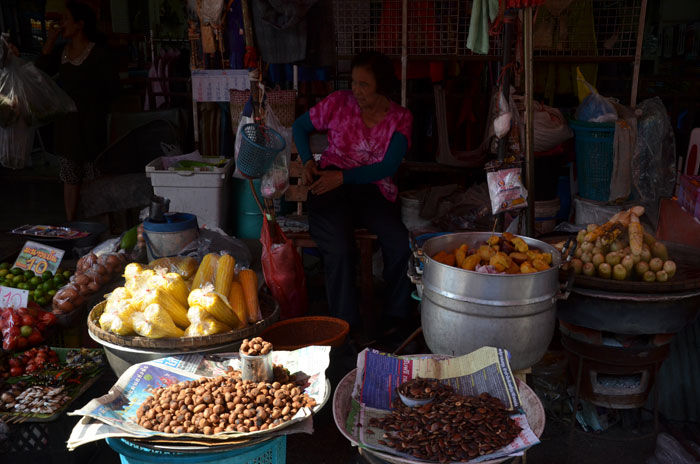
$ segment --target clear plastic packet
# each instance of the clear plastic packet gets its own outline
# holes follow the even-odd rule
[[[496,161],[488,163],[486,167],[487,173],[487,181],[493,215],[498,214],[506,211],[510,211],[524,208],[528,206],[527,199],[528,193],[523,184],[521,174],[521,163],[516,161],[511,158],[506,162],[500,163]]]

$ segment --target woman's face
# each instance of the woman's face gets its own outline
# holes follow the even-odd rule
[[[358,66],[352,69],[352,91],[361,109],[370,108],[374,107],[382,96],[377,91],[377,83],[373,72],[367,67],[362,67]]]
[[[76,22],[69,11],[66,11],[63,17],[62,26],[62,36],[65,38],[70,39],[75,37],[81,33],[83,28],[83,22],[81,21]]]

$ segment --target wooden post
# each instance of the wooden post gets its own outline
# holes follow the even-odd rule
[[[407,100],[407,91],[406,87],[407,73],[407,30],[408,0],[403,0],[402,5],[402,43],[401,66],[401,105],[406,108]]]
[[[526,188],[528,192],[528,204],[526,222],[526,235],[530,237],[535,237],[535,182],[534,171],[535,167],[534,156],[534,136],[533,117],[534,113],[533,100],[533,92],[534,88],[533,79],[533,18],[532,7],[528,7],[523,10],[524,18],[524,61],[525,83],[525,117],[526,121],[525,144],[525,159],[526,163],[525,170],[526,179],[525,177]]]
[[[641,60],[642,48],[645,25],[646,16],[647,0],[642,0],[639,20],[638,29],[638,33],[636,45],[632,83],[632,87],[630,101],[630,108],[636,108],[636,103],[638,91],[639,73]]]

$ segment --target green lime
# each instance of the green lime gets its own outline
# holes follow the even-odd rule
[[[21,335],[24,337],[28,337],[32,334],[33,330],[31,326],[27,325],[22,325],[20,331],[21,329]]]
[[[9,263],[5,262],[1,263],[0,264],[0,270],[9,270],[11,266]]]
[[[35,300],[35,299],[32,293],[29,293],[28,298],[28,302],[34,302]]]
[[[35,298],[38,298],[45,295],[46,293],[43,289],[39,288],[37,288],[37,289],[33,291]]]
[[[22,274],[23,272],[24,271],[20,268],[19,268],[16,267],[11,269],[11,273],[16,276]]]
[[[39,285],[42,281],[42,280],[40,277],[36,276],[34,277],[32,277],[29,282],[33,285],[35,286]]]
[[[9,272],[9,270],[7,269],[0,269],[0,277],[4,278]]]
[[[53,278],[53,274],[49,271],[47,271],[43,273],[41,277],[42,277],[43,280],[46,281],[52,278]]]
[[[63,277],[67,280],[72,276],[72,272],[69,270],[65,270],[63,273]]]
[[[24,276],[27,281],[35,276],[33,272],[29,270],[28,270],[24,272]]]
[[[15,275],[13,279],[13,282],[18,283],[23,282],[25,281],[25,277],[22,275]]]
[[[28,284],[24,283],[25,282],[20,282],[19,284],[18,282],[17,288],[23,290],[28,290]]]
[[[7,281],[5,285],[7,287],[13,288],[17,288],[17,284],[13,281]]]
[[[55,286],[53,280],[45,282],[42,285],[43,290],[46,292],[56,287]]]
[[[49,303],[49,299],[48,299],[44,296],[41,297],[36,299],[36,303],[40,305],[41,306],[47,306]]]
[[[26,288],[25,289],[32,291],[34,291],[36,288],[36,286],[31,284],[32,283],[26,282],[25,285]]]
[[[53,298],[53,297],[57,292],[57,290],[53,289],[45,293],[50,297]]]
[[[57,274],[52,280],[57,287],[62,285],[66,282],[66,278],[61,274]]]

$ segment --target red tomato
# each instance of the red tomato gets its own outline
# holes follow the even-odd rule
[[[23,373],[24,372],[22,368],[20,367],[12,367],[10,370],[10,376],[21,376]]]
[[[24,325],[33,326],[36,322],[35,318],[32,316],[28,314],[27,314],[23,316],[22,317],[22,325]]]
[[[17,337],[17,347],[18,349],[22,349],[26,347],[28,344],[28,340],[26,337],[22,337],[21,336]]]
[[[28,338],[28,342],[30,345],[34,345],[40,343],[44,341],[44,338],[39,331],[35,330]]]

